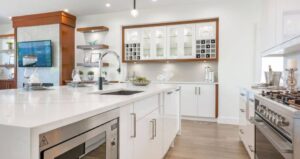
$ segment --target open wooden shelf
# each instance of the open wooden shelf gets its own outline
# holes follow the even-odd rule
[[[99,67],[99,63],[77,63],[77,66],[86,67]],[[109,67],[109,63],[103,63],[103,67]]]
[[[92,27],[78,28],[77,31],[79,32],[88,33],[101,32],[105,32],[109,31],[109,28],[104,26],[94,26],[96,27]]]
[[[2,34],[1,36],[0,34],[0,38],[14,38],[15,35],[13,34]]]
[[[13,68],[16,66],[13,64],[6,64],[4,65],[0,65],[0,67]]]
[[[88,50],[98,50],[105,49],[109,49],[109,46],[105,44],[101,44],[97,45],[79,45],[78,44],[77,49]]]

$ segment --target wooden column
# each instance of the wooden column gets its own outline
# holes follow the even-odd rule
[[[76,18],[75,16],[65,12],[61,11],[46,13],[39,14],[29,15],[13,17],[12,19],[15,30],[16,38],[17,36],[17,28],[22,27],[37,26],[42,25],[59,24],[60,46],[60,54],[62,61],[61,59],[60,68],[61,66],[60,73],[60,85],[65,85],[64,81],[72,79],[71,78],[73,68],[74,70],[75,62],[75,36]]]

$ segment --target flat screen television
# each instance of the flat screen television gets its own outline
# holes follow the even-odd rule
[[[18,49],[18,66],[21,67],[52,67],[52,45],[51,40],[44,40],[42,41],[33,41],[23,42],[19,42],[17,47]]]

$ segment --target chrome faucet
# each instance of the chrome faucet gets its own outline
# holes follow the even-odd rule
[[[121,71],[121,65],[120,56],[114,51],[109,50],[105,52],[102,54],[98,54],[100,55],[99,62],[99,68],[100,74],[99,79],[98,83],[99,81],[99,90],[102,90],[103,89],[103,85],[104,77],[103,79],[102,75],[103,59],[106,55],[111,54],[115,55],[117,59],[119,64],[119,68],[117,69],[117,73],[118,71],[120,75]]]

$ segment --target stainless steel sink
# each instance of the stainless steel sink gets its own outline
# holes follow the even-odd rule
[[[118,89],[120,90],[109,91],[97,92],[94,93],[101,95],[122,95],[126,96],[127,95],[131,95],[144,92],[145,91],[134,90],[130,90],[120,89],[122,90]]]

